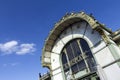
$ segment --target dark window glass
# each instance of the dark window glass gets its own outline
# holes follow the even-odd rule
[[[83,51],[84,52],[86,53],[87,52],[90,50],[88,43],[83,39],[80,39],[80,44]]]
[[[69,68],[66,55],[63,51],[62,53],[62,58],[63,68],[65,72],[68,71]]]
[[[67,60],[66,55],[63,51],[62,56],[62,62],[63,64],[67,63]]]
[[[89,57],[87,58],[86,59],[87,63],[91,72],[92,72],[96,71],[96,67],[95,64],[96,66],[94,59]]]
[[[74,57],[72,49],[70,44],[66,46],[66,50],[69,60],[72,60]]]
[[[90,50],[85,53],[87,57],[88,57],[92,58],[93,56],[91,51]]]
[[[79,46],[77,42],[77,40],[76,40],[71,43],[74,53],[75,57],[79,56],[81,53]]]
[[[77,64],[76,64],[71,67],[72,71],[73,75],[74,74],[78,72]]]
[[[85,68],[86,70],[86,66],[84,60],[80,60],[82,61],[78,62],[79,70],[80,71],[84,70]]]

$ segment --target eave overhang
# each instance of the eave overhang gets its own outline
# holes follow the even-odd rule
[[[115,42],[120,44],[120,29],[116,31],[112,34],[112,38],[114,42],[115,40]]]

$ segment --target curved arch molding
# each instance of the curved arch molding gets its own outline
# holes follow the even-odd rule
[[[51,56],[51,51],[54,45],[56,40],[57,40],[57,37],[58,39],[60,35],[67,27],[68,29],[68,26],[73,24],[77,22],[84,21],[85,21],[90,25],[92,29],[98,31],[100,33],[103,29],[108,31],[108,32],[112,33],[111,30],[108,29],[104,27],[105,26],[101,24],[95,19],[93,18],[95,17],[86,14],[83,12],[79,12],[81,13],[73,13],[67,14],[61,19],[59,19],[61,20],[57,22],[54,27],[50,32],[48,37],[45,42],[43,49],[42,56],[42,65],[50,68],[50,64],[51,64],[50,60]]]

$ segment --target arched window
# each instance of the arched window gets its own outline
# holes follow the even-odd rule
[[[78,73],[79,72],[86,71],[86,75],[88,73],[94,72],[96,70],[95,66],[96,64],[94,59],[92,53],[88,44],[84,39],[80,38],[79,39],[75,39],[66,44],[67,45],[63,48],[62,53],[62,54],[61,58],[62,56],[62,61],[64,72],[66,73],[71,70],[71,73],[74,74]]]

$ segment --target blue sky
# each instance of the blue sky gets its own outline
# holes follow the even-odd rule
[[[120,28],[120,0],[114,0],[116,1],[110,0],[0,0],[0,80],[38,80],[38,74],[39,72],[44,73],[48,70],[47,69],[43,69],[41,65],[40,58],[42,51],[42,49],[44,42],[48,35],[50,30],[51,30],[56,22],[61,18],[63,17],[66,12],[77,12],[84,11],[88,14],[92,13],[94,15],[96,19],[104,24],[106,24],[106,26],[114,31]]]

